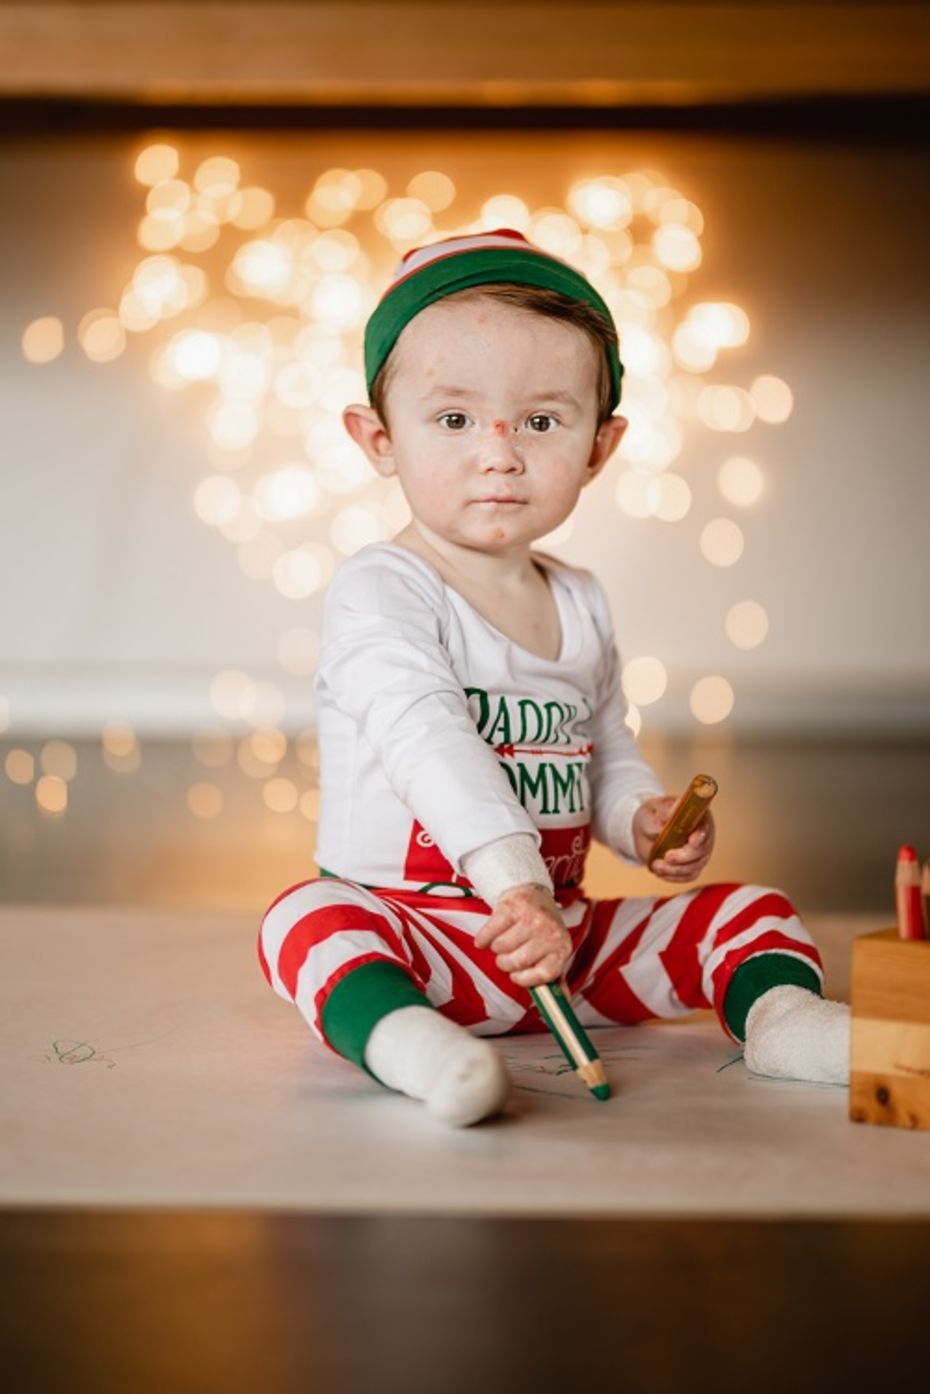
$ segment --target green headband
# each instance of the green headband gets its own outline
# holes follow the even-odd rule
[[[535,249],[522,250],[496,246],[486,246],[439,256],[419,268],[397,276],[374,309],[366,325],[364,341],[365,374],[369,396],[376,376],[406,324],[431,303],[468,287],[497,282],[530,285],[553,290],[593,305],[613,324],[613,319],[606,302],[582,274],[566,263]],[[624,369],[615,345],[611,345],[608,354],[612,386],[610,412],[619,406]]]

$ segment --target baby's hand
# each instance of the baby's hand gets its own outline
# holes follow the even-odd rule
[[[515,984],[528,988],[550,983],[560,978],[571,954],[572,941],[553,895],[545,887],[517,886],[505,892],[475,937],[475,943],[478,948],[493,947],[499,969],[509,975]]]
[[[651,868],[655,875],[672,882],[688,882],[696,879],[706,867],[714,847],[715,831],[712,813],[707,810],[682,847],[668,850]],[[646,800],[636,811],[633,821],[633,834],[636,853],[647,864],[652,846],[679,799],[676,795]]]

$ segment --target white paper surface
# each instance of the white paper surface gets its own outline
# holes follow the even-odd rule
[[[930,1211],[930,1134],[852,1124],[846,1088],[752,1077],[710,1012],[677,1021],[593,1032],[615,1092],[607,1103],[596,1102],[574,1078],[550,1035],[498,1039],[515,1084],[504,1116],[466,1130],[449,1130],[429,1117],[422,1105],[388,1091],[314,1041],[297,1009],[274,995],[261,974],[255,950],[259,918],[150,910],[16,906],[0,909],[0,1204],[255,1206],[279,1209],[554,1215],[592,1213],[771,1215],[914,1214]],[[829,995],[846,997],[851,936],[881,927],[881,916],[806,918],[826,960]]]

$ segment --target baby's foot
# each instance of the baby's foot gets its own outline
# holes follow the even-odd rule
[[[501,1110],[510,1093],[510,1079],[502,1058],[487,1041],[468,1036],[467,1040],[457,1044],[446,1053],[425,1098],[426,1106],[435,1117],[452,1126],[467,1126]]]
[[[365,1062],[376,1077],[388,1087],[424,1101],[432,1116],[451,1126],[468,1126],[500,1111],[508,1098],[511,1082],[502,1058],[489,1042],[470,1035],[467,1030],[430,1007],[412,1006],[397,1009],[380,1019],[372,1031],[365,1049]]]
[[[846,1004],[824,999],[808,989],[792,984],[783,984],[767,990],[754,1002],[747,1015],[744,1059],[748,1069],[758,1074],[804,1081],[849,1084],[850,1028],[850,1008]]]

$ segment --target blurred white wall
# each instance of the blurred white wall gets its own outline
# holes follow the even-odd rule
[[[927,273],[928,160],[915,152],[805,141],[607,135],[246,135],[234,132],[180,137],[184,174],[209,153],[238,158],[246,181],[272,189],[281,215],[298,217],[313,179],[330,166],[378,168],[396,196],[421,169],[444,169],[461,193],[436,223],[444,230],[474,216],[485,196],[512,191],[534,206],[562,204],[570,183],[586,175],[654,168],[704,212],[703,265],[691,274],[680,309],[700,300],[735,300],[753,323],[748,344],[725,352],[705,380],[747,386],[758,373],[775,373],[790,383],[796,404],[787,422],[724,435],[695,423],[674,466],[694,490],[691,511],[680,523],[630,519],[612,498],[623,458],[611,461],[548,549],[598,572],[610,592],[622,656],[657,655],[670,674],[666,695],[643,711],[644,730],[694,727],[687,694],[704,674],[723,674],[736,692],[728,730],[924,730],[930,727],[930,486],[925,447],[929,424],[930,278]],[[90,363],[76,344],[75,327],[90,308],[115,305],[142,252],[133,239],[146,194],[132,176],[133,160],[156,133],[140,137],[33,138],[0,146],[2,317],[0,321],[0,691],[13,733],[69,735],[97,732],[107,720],[129,720],[143,733],[182,732],[215,721],[208,690],[217,670],[235,667],[285,688],[289,730],[312,726],[310,679],[282,674],[276,655],[279,636],[295,626],[317,629],[322,595],[292,601],[238,569],[235,546],[194,516],[191,493],[212,466],[207,452],[205,389],[168,392],[148,375],[149,357],[188,317],[131,338],[127,353],[111,364]],[[763,499],[749,510],[726,503],[715,482],[720,463],[734,453],[755,458],[767,481]],[[700,529],[717,516],[734,518],[745,532],[745,552],[731,568],[715,568],[700,554]],[[65,320],[66,352],[47,366],[25,362],[19,341],[26,324],[44,314]],[[725,635],[724,617],[731,604],[748,598],[765,606],[771,626],[761,647],[740,652]],[[288,530],[291,541],[316,540],[344,559],[330,533],[333,513],[353,499],[343,495]],[[228,231],[213,252],[186,256],[218,277],[243,233]],[[391,496],[371,471],[357,498],[385,504]],[[406,521],[395,497],[382,535],[391,536]],[[385,242],[379,263],[385,277],[397,258]],[[257,300],[248,314],[263,319],[276,310]],[[280,463],[294,458],[293,443],[279,441]]]

